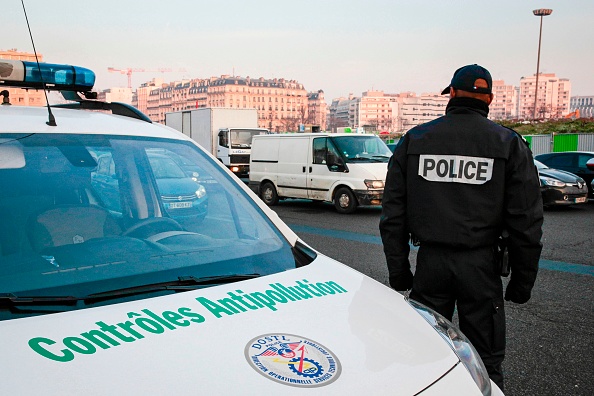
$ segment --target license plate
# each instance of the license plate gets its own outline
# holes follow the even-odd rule
[[[169,209],[190,208],[192,207],[192,202],[171,202],[173,203],[169,203]]]
[[[586,202],[586,197],[579,197],[581,198],[576,198],[575,201],[577,203],[581,203]]]

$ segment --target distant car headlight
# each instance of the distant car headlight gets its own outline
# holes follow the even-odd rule
[[[486,369],[478,353],[469,341],[457,327],[443,316],[431,309],[413,300],[407,299],[408,303],[445,339],[472,377],[484,396],[491,396],[491,383]]]
[[[566,185],[565,183],[556,179],[548,177],[542,176],[540,178],[542,185],[546,186],[559,187],[565,187]]]
[[[364,182],[368,189],[369,188],[373,188],[375,189],[380,188],[384,188],[385,183],[381,180],[371,180],[366,179]]]
[[[206,195],[206,191],[204,187],[201,185],[199,185],[198,189],[195,193],[198,198],[201,198],[205,196]]]

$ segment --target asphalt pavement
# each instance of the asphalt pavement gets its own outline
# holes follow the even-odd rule
[[[543,228],[543,249],[537,281],[530,301],[523,305],[506,302],[507,328],[507,353],[504,365],[506,380],[506,396],[533,395],[594,395],[594,201],[586,204],[563,208],[546,210]],[[377,207],[360,208],[354,215],[339,215],[330,204],[313,203],[306,200],[284,200],[273,208],[286,223],[307,243],[322,253],[348,265],[387,285],[388,276],[378,227],[381,210]],[[414,268],[417,252],[413,249],[410,256],[411,264]]]

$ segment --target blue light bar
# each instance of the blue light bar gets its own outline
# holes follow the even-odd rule
[[[20,61],[0,59],[0,85],[17,87],[35,89],[84,92],[92,90],[95,80],[95,76],[94,72],[88,69],[76,66],[68,65],[39,63],[39,67],[36,62]]]

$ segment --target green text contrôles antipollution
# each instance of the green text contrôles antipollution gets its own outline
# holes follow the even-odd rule
[[[166,310],[159,314],[145,308],[139,312],[127,312],[128,320],[114,324],[109,324],[102,321],[94,322],[97,327],[76,336],[68,336],[59,341],[44,337],[36,337],[29,340],[28,344],[39,355],[58,362],[68,362],[73,360],[77,354],[88,355],[94,354],[99,350],[105,350],[142,339],[153,334],[160,334],[207,321],[206,317],[188,307],[181,307],[174,310]],[[217,300],[213,300],[203,297],[197,297],[196,301],[216,318],[234,315],[265,308],[276,311],[280,305],[330,295],[346,293],[346,289],[333,281],[312,283],[304,279],[291,286],[287,286],[280,283],[271,283],[269,289],[247,293],[240,290],[228,292],[226,297]]]

